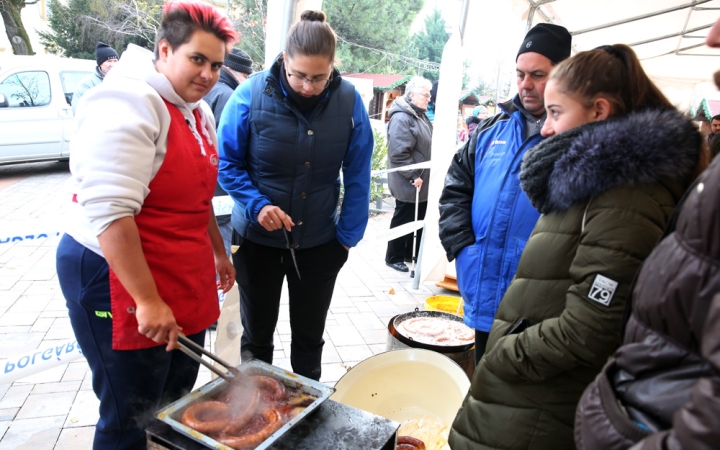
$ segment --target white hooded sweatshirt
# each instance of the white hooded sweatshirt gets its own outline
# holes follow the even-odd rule
[[[200,108],[201,130],[217,149],[217,143],[212,112],[206,102],[186,103],[174,90],[170,81],[155,69],[153,53],[140,47],[130,44],[115,67],[106,77],[103,83],[89,91],[81,99],[82,106],[76,119],[76,133],[71,143],[70,167],[77,203],[69,218],[66,232],[84,246],[103,257],[97,237],[115,220],[138,214],[149,191],[150,183],[162,165],[166,153],[167,135],[171,118],[163,98],[179,108],[200,144],[201,152],[206,152],[196,130],[194,110]]]

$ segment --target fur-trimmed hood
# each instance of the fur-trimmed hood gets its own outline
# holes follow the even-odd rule
[[[542,213],[567,210],[572,204],[595,196],[616,186],[635,183],[642,184],[653,183],[665,178],[675,179],[689,177],[695,171],[702,147],[702,137],[694,125],[676,110],[645,110],[624,117],[586,124],[545,140],[528,151],[523,159],[520,177],[521,185],[535,208]]]

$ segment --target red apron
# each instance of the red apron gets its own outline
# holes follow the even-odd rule
[[[160,169],[149,185],[150,192],[144,201],[141,211],[134,218],[138,228],[144,255],[151,271],[161,298],[170,306],[178,324],[186,335],[198,333],[216,321],[220,315],[216,289],[214,255],[207,230],[211,211],[211,202],[216,184],[218,159],[217,151],[201,132],[201,116],[198,108],[194,112],[198,133],[203,141],[206,155],[202,155],[199,144],[182,114],[177,107],[165,100],[171,119],[167,141],[167,151]],[[110,284],[113,334],[112,341],[114,350],[127,350],[147,348],[160,345],[138,332],[138,324],[134,312],[137,305],[111,269]]]

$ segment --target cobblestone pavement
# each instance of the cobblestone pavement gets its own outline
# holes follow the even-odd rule
[[[68,186],[69,173],[67,162],[0,166],[0,368],[6,369],[7,358],[73,339],[64,299],[58,285],[55,268],[55,253],[58,237],[25,239],[1,243],[11,230],[19,237],[31,235],[39,230],[59,231],[70,196]],[[440,290],[424,286],[414,291],[408,274],[396,272],[384,264],[385,243],[375,238],[388,229],[393,202],[385,202],[389,212],[374,215],[369,222],[365,240],[356,248],[351,250],[349,259],[339,275],[327,321],[322,363],[322,382],[332,385],[354,364],[386,350],[387,324],[394,315],[422,307],[426,298]],[[91,376],[86,361],[81,358],[5,385],[0,385],[0,449],[67,450],[90,449],[99,403],[91,389]],[[290,370],[289,349],[290,332],[286,293],[284,293],[279,323],[276,331],[274,364]],[[202,367],[197,385],[202,385],[210,381],[210,372]],[[212,350],[216,334],[210,332],[206,346]]]

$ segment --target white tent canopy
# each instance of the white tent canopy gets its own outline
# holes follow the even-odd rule
[[[558,0],[550,1],[512,0],[520,4],[524,3],[529,10],[537,6],[534,16],[535,24],[539,21],[550,22],[565,26],[573,35],[573,51],[583,51],[605,44],[624,43],[633,47],[647,72],[676,104],[683,110],[687,110],[695,99],[715,90],[711,82],[713,72],[720,68],[720,50],[707,48],[704,42],[708,31],[720,14],[720,0],[607,0],[603,1],[585,0]]]
[[[704,43],[708,31],[720,14],[720,0],[472,0],[470,4],[464,47],[484,51],[487,46],[502,46],[517,49],[522,41],[525,31],[541,21],[565,26],[573,37],[573,54],[603,45],[622,43],[632,46],[640,59],[645,70],[668,97],[682,111],[687,111],[707,96],[717,96],[716,89],[711,81],[713,73],[720,68],[720,50],[707,48]],[[434,135],[428,212],[425,219],[420,265],[415,283],[433,283],[443,279],[447,262],[437,234],[439,214],[437,206],[444,179],[455,147],[449,138],[443,143]],[[457,97],[458,93],[444,88],[442,66],[438,103],[443,103],[444,96]],[[456,66],[457,62],[452,56],[457,54],[446,47],[441,65]],[[478,38],[477,30],[483,26],[497,36]],[[472,18],[479,18],[487,24],[474,23]],[[507,57],[514,62],[515,56],[513,52]],[[442,124],[436,123],[435,134]],[[523,20],[525,27],[517,26]],[[442,132],[443,137],[452,134]],[[448,46],[458,44],[449,42]]]

